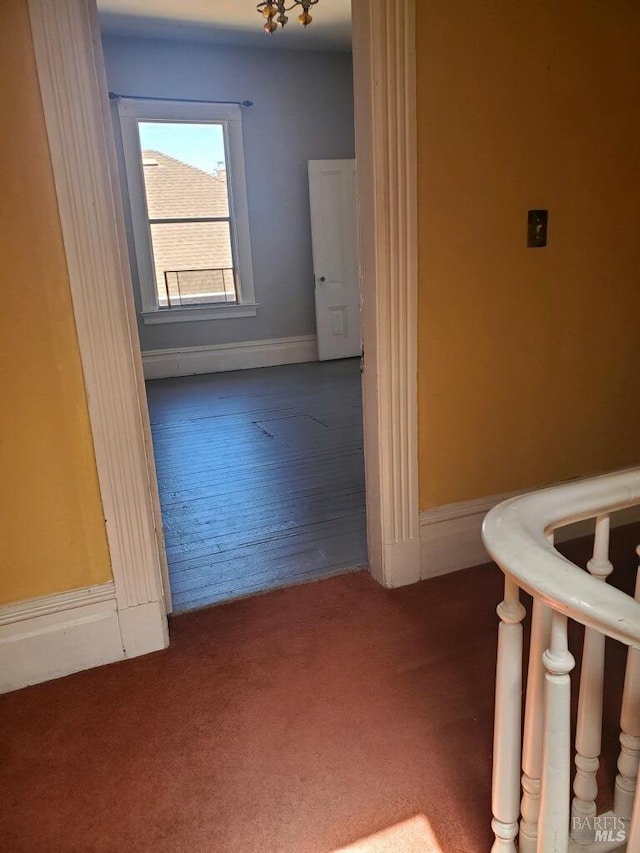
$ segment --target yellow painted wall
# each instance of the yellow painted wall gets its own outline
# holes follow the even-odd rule
[[[104,582],[112,578],[64,253],[25,0],[4,0],[0,5],[0,112],[3,127],[0,136],[0,395],[0,604]]]
[[[420,237],[419,393],[421,505],[423,509],[590,474],[640,462],[640,5],[634,0],[544,0],[534,3],[512,0],[455,0],[445,3],[418,2],[419,233]],[[526,249],[526,217],[528,208],[549,208],[549,244],[545,249]]]

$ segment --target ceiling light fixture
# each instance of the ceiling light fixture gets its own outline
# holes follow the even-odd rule
[[[307,27],[311,23],[313,19],[309,11],[310,7],[319,2],[319,0],[294,0],[291,6],[285,7],[285,0],[265,0],[257,4],[257,10],[263,17],[267,19],[263,28],[267,34],[271,34],[277,29],[279,24],[283,29],[289,19],[285,13],[298,7],[302,7],[302,12],[298,17],[298,21],[303,27]]]

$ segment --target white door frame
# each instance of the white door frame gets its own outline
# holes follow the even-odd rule
[[[416,29],[416,0],[352,0],[356,145],[364,362],[363,389],[368,546],[371,572],[382,585],[395,588],[421,579],[418,480],[417,334],[418,273],[417,266],[417,162],[415,33]]]
[[[95,0],[29,0],[28,7],[63,237],[109,549],[123,656],[133,657],[168,645],[167,608],[163,592],[163,563],[165,557],[155,475],[136,322],[124,234],[122,205],[117,182],[116,162]]]
[[[116,602],[125,655],[132,656],[164,647],[168,640],[163,580],[166,564],[139,346],[128,264],[98,20],[94,0],[28,0],[34,46],[52,162],[113,573]],[[356,147],[358,174],[361,283],[363,304],[365,465],[370,566],[375,579],[392,588],[420,579],[417,443],[417,285],[415,71],[415,0],[353,0]]]

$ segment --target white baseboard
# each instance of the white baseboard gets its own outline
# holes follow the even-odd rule
[[[421,578],[425,579],[490,562],[481,540],[481,529],[483,520],[488,511],[502,501],[522,493],[512,493],[446,505],[421,513],[420,520],[421,555]],[[565,542],[593,533],[593,522],[585,521],[566,526],[556,531],[556,542]],[[640,505],[614,514],[611,519],[612,527],[622,526],[640,521]]]
[[[119,661],[161,649],[169,645],[165,618],[161,602],[152,602],[118,611],[114,583],[110,583],[33,599],[0,607],[0,694],[97,666]]]
[[[118,617],[113,582],[95,587],[43,597],[24,602],[0,607],[0,693],[6,692],[89,668],[123,659],[124,653]]]
[[[153,350],[142,353],[145,379],[154,379],[264,367],[318,360],[316,335],[304,336],[177,349]]]

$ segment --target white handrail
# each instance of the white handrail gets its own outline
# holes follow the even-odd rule
[[[482,535],[486,550],[506,575],[520,587],[544,602],[556,611],[628,645],[640,649],[640,603],[614,588],[604,584],[563,557],[547,539],[548,533],[567,524],[608,514],[640,503],[640,467],[621,472],[549,488],[505,501],[489,512],[484,521]]]

